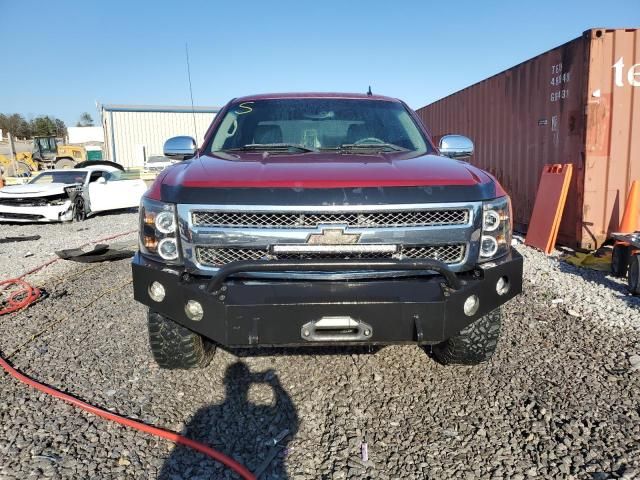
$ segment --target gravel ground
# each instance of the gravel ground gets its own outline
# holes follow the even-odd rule
[[[20,314],[0,318],[0,348],[5,355],[27,342],[11,359],[16,366],[31,375],[85,399],[131,417],[179,431],[219,448],[255,470],[270,454],[277,453],[262,478],[318,479],[585,478],[637,478],[640,471],[640,357],[640,302],[625,294],[624,285],[602,273],[579,270],[520,245],[525,258],[525,293],[505,306],[503,335],[493,360],[478,367],[444,367],[416,347],[387,347],[371,352],[363,349],[267,350],[247,354],[219,350],[210,366],[200,371],[161,371],[154,365],[147,348],[145,310],[132,299],[128,260],[104,264],[69,266],[65,278],[48,282],[50,297]],[[0,380],[0,479],[51,478],[113,478],[210,479],[235,478],[210,460],[188,450],[106,422],[25,387],[3,374]],[[118,216],[95,222],[95,230],[82,239],[126,229],[134,217]],[[272,449],[268,442],[285,430],[289,430],[282,449]],[[61,238],[76,226],[53,227]],[[368,445],[368,462],[361,461],[361,442]]]
[[[89,218],[83,222],[75,222],[36,224],[0,224],[0,238],[40,235],[40,240],[9,243],[0,243],[0,270],[2,278],[13,278],[56,257],[54,252],[58,250],[78,247],[86,243],[118,234],[133,231],[137,228],[138,216],[137,209],[98,214]],[[35,282],[43,281],[47,277],[61,275],[73,268],[75,264],[67,262],[57,262],[31,279]],[[136,233],[122,237],[117,241],[136,240]]]

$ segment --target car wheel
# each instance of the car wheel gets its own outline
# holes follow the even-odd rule
[[[148,326],[150,346],[155,361],[162,369],[193,369],[207,366],[215,353],[215,346],[210,342],[200,335],[178,324],[172,320],[158,313],[149,311],[148,316]]]
[[[630,263],[628,271],[628,285],[630,293],[634,295],[640,295],[640,255],[636,254],[631,256]]]
[[[457,335],[443,342],[432,347],[432,353],[436,360],[443,364],[456,364],[475,365],[486,361],[490,359],[494,353],[499,339],[501,324],[501,309],[498,308],[475,321],[464,329]]]
[[[86,204],[84,200],[80,195],[74,200],[73,215],[73,221],[79,222],[87,219],[87,213]]]
[[[611,271],[614,276],[618,277],[622,277],[626,276],[629,264],[631,250],[628,245],[620,244],[615,244],[613,248],[612,255]]]

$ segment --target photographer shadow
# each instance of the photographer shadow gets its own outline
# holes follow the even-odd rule
[[[187,424],[184,435],[219,450],[245,466],[260,478],[279,479],[289,479],[284,465],[286,445],[298,430],[299,422],[296,408],[273,371],[252,373],[245,363],[238,361],[227,367],[224,380],[226,392],[224,402],[200,409]],[[240,477],[213,460],[187,447],[178,445],[164,464],[158,476],[159,480],[204,479],[235,479]],[[266,385],[271,391],[271,403],[258,404],[249,402],[249,390],[252,385]]]

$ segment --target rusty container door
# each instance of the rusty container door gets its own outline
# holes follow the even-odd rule
[[[638,29],[620,29],[616,30],[592,29],[586,33],[590,39],[589,60],[589,76],[586,94],[587,110],[583,214],[583,246],[598,246],[612,232],[617,230],[632,180],[640,180],[640,34]]]
[[[494,174],[512,198],[516,228],[522,231],[526,230],[532,211],[543,165],[551,163],[573,163],[573,174],[558,238],[560,243],[573,245],[580,242],[582,207],[585,123],[584,105],[588,62],[588,38],[580,37],[418,110],[420,117],[433,133],[436,140],[447,133],[457,133],[468,136],[474,141],[476,151],[470,162]]]

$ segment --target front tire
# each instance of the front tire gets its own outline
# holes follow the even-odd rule
[[[201,336],[182,326],[158,313],[149,311],[148,316],[148,326],[150,347],[156,363],[163,369],[189,369],[205,367],[209,364],[215,352],[215,347]]]
[[[447,365],[452,364],[475,365],[489,360],[495,352],[500,334],[501,322],[501,308],[498,308],[478,319],[464,329],[458,334],[441,343],[434,346],[432,351],[433,355],[438,362]]]
[[[71,169],[75,168],[76,162],[71,158],[67,157],[63,157],[56,160],[54,165],[56,169]]]

